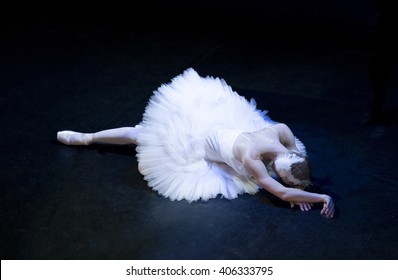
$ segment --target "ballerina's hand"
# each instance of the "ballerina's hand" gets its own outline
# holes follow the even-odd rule
[[[291,202],[290,204],[293,209],[294,205],[298,205],[299,206],[301,211],[308,211],[312,208],[313,204],[311,203],[304,202],[296,203]]]
[[[323,207],[321,211],[321,214],[326,216],[328,218],[333,218],[334,214],[334,205],[333,201],[331,197],[327,195],[324,195],[323,202]]]

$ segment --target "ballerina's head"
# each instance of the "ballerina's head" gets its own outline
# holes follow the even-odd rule
[[[308,157],[302,154],[292,152],[285,154],[280,154],[274,159],[273,168],[277,176],[279,176],[282,180],[285,183],[292,187],[303,189],[307,188],[311,183],[310,179],[311,175],[311,166]]]

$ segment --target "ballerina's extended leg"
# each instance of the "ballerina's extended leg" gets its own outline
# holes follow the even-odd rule
[[[126,144],[137,144],[137,138],[139,134],[143,127],[141,125],[137,125],[134,127],[124,127],[106,130],[101,131],[94,133],[85,133],[68,130],[60,131],[57,134],[57,140],[62,143],[68,145],[89,145],[94,143],[103,144],[117,144],[121,145]]]

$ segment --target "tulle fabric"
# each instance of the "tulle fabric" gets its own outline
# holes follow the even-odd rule
[[[249,132],[261,129],[275,123],[267,115],[267,111],[257,110],[254,98],[249,101],[235,92],[223,79],[211,77],[200,77],[194,69],[190,68],[172,79],[170,83],[161,85],[154,93],[148,103],[144,113],[142,123],[143,129],[138,137],[137,156],[140,171],[150,187],[162,195],[172,200],[186,200],[190,202],[200,200],[205,201],[218,196],[229,199],[233,199],[244,193],[254,194],[258,191],[258,187],[251,177],[240,174],[226,164],[214,162],[206,158],[205,145],[207,137],[216,130],[224,128],[236,129]],[[298,144],[305,150],[304,146],[299,140]]]

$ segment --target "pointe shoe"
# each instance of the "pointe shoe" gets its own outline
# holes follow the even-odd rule
[[[64,131],[59,131],[57,134],[57,140],[62,143],[66,145],[87,145],[91,144],[92,140],[92,134],[87,133],[83,133],[72,131],[66,130]]]

